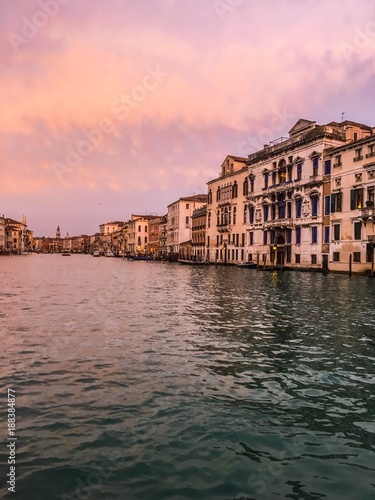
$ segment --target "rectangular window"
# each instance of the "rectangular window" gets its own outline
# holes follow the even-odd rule
[[[300,244],[301,242],[301,227],[296,227],[295,232],[295,236],[296,244]]]
[[[318,241],[318,227],[314,226],[311,228],[312,244],[316,244]]]
[[[362,262],[361,261],[361,252],[353,252],[353,262],[358,263]]]
[[[302,178],[302,163],[298,163],[297,166],[297,180],[301,180]]]
[[[342,165],[341,154],[337,155],[336,154],[334,162],[333,167],[337,167]]]
[[[324,214],[326,215],[330,215],[331,203],[331,199],[330,195],[328,195],[324,197]]]
[[[324,229],[324,243],[327,244],[331,241],[329,241],[330,235],[330,228],[329,226],[325,226]]]
[[[266,245],[267,245],[268,238],[268,234],[267,231],[264,231],[263,234],[263,244]]]
[[[312,215],[314,217],[316,217],[318,214],[318,198],[317,196],[313,196],[311,199]]]
[[[254,208],[252,205],[249,210],[249,222],[250,224],[254,224]]]
[[[287,205],[287,218],[291,218],[292,216],[292,203],[289,201],[288,200],[286,207]]]
[[[368,186],[367,193],[367,206],[374,206],[375,198],[375,187],[373,186],[369,187]]]
[[[335,224],[333,225],[334,233],[334,241],[339,241],[340,239],[340,224]]]
[[[324,166],[324,175],[330,175],[331,173],[331,160],[326,160]]]
[[[271,245],[274,244],[275,240],[275,231],[270,231],[270,243]]]
[[[339,262],[340,260],[340,253],[338,252],[333,252],[333,261],[335,262]]]
[[[313,163],[313,176],[316,176],[318,173],[318,167],[319,159],[318,157],[314,157],[312,161]]]
[[[362,224],[359,220],[358,222],[354,222],[354,239],[357,240],[361,240],[362,238],[362,234],[361,236],[362,230]]]
[[[298,264],[300,263],[300,254],[295,254],[295,263]]]
[[[189,225],[189,216],[186,216],[186,225]]]
[[[267,189],[268,187],[268,183],[269,175],[270,174],[266,173],[264,175],[264,189]]]
[[[363,189],[361,188],[359,189],[352,189],[350,192],[350,209],[353,210],[359,209],[363,208]]]
[[[251,232],[249,234],[249,245],[253,245],[254,243],[254,234],[255,233]]]
[[[279,214],[279,219],[284,219],[285,217],[285,201],[281,202],[279,202],[278,210]]]
[[[317,256],[316,254],[312,254],[311,257],[311,263],[312,265],[316,265],[317,263]]]
[[[243,247],[245,244],[245,235],[246,234],[242,233],[241,238],[241,246]]]
[[[268,205],[264,205],[263,208],[263,216],[264,222],[267,222],[268,220],[269,207]]]
[[[342,193],[340,192],[336,192],[338,193],[332,193],[331,196],[331,213],[340,212],[342,211]]]
[[[186,209],[189,209],[189,204],[187,202],[186,207]]]
[[[296,218],[301,218],[302,203],[302,199],[298,198],[300,199],[297,199],[295,203],[296,203]]]
[[[292,240],[292,230],[290,229],[286,229],[286,242],[287,244],[291,244]]]
[[[210,236],[207,236],[207,247],[211,246],[210,245]]]
[[[355,161],[359,161],[363,159],[362,152],[362,148],[357,148],[355,151],[355,156],[353,160]]]
[[[253,256],[252,253],[249,253],[248,256],[248,261],[252,261],[253,260]]]
[[[219,247],[219,235],[217,235],[216,238],[216,246]]]

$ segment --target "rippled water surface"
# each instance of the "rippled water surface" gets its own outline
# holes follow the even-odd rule
[[[275,273],[229,267],[195,267],[75,255],[65,259],[58,255],[34,255],[0,258],[1,394],[2,420],[0,462],[5,465],[8,459],[6,419],[7,387],[16,391],[16,493],[9,497],[24,500],[85,499],[339,499],[362,500],[375,498],[375,281],[371,278],[284,272]],[[6,467],[2,468],[0,496],[6,497]]]

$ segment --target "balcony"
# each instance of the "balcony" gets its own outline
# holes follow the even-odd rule
[[[370,219],[374,220],[375,218],[375,207],[368,207],[360,209],[361,216],[362,219]]]
[[[366,158],[368,158],[375,157],[375,150],[374,152],[370,152],[366,154]]]
[[[288,228],[292,228],[294,224],[293,223],[293,219],[291,218],[282,218],[284,219],[280,219],[270,220],[264,223],[264,228],[266,229],[279,228],[284,228],[282,227]]]
[[[363,160],[363,156],[361,155],[354,157],[353,160],[355,162]]]
[[[217,229],[218,232],[221,233],[230,232],[231,230],[231,225],[227,223],[222,223],[224,224],[218,224],[216,225]]]

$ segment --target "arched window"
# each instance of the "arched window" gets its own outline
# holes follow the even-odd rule
[[[313,194],[311,197],[311,215],[314,217],[318,216],[318,210],[319,198],[317,194]]]
[[[254,185],[255,179],[254,175],[251,174],[249,177],[250,185],[250,192],[253,193],[254,191]]]
[[[243,221],[246,225],[247,219],[247,205],[244,205],[243,217]]]
[[[246,178],[243,183],[243,194],[244,196],[248,195],[249,190],[248,189],[248,179]]]
[[[211,212],[209,212],[208,215],[208,228],[210,228],[211,224]]]
[[[233,207],[233,224],[236,224],[236,207]]]
[[[237,181],[235,181],[232,187],[232,198],[237,198],[238,196],[238,188]]]
[[[221,196],[221,190],[219,186],[217,189],[216,198],[217,203],[219,200],[220,202]]]
[[[249,208],[249,222],[250,224],[254,224],[254,214],[255,210],[253,205],[252,204]]]

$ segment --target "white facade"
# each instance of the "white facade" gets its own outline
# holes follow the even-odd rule
[[[352,140],[351,138],[368,135],[372,129],[353,122],[331,123],[321,126],[311,121],[300,119],[289,132],[289,138],[283,138],[268,145],[262,150],[249,155],[248,164],[249,178],[253,179],[254,189],[248,196],[248,233],[247,244],[249,259],[268,266],[278,265],[299,268],[317,269],[328,266],[328,247],[324,247],[325,201],[326,192],[330,190],[330,174],[324,160],[326,151],[343,145]]]
[[[180,250],[180,245],[189,241],[192,239],[192,223],[191,219],[194,209],[200,208],[207,203],[207,194],[200,194],[188,197],[183,197],[168,206],[167,221],[167,250],[168,254],[178,254]]]
[[[245,158],[228,155],[222,164],[220,170],[220,176],[208,183],[207,221],[206,238],[207,251],[206,258],[209,262],[222,263],[236,263],[249,259],[246,251],[247,209],[247,201],[246,196],[249,191],[248,171]]]

